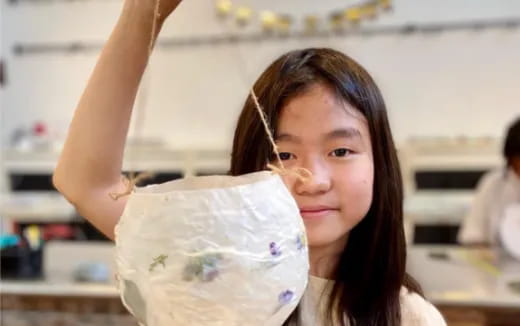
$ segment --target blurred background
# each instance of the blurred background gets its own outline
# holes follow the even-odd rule
[[[409,248],[408,271],[422,283],[427,298],[441,310],[450,325],[520,325],[520,212],[520,182],[512,171],[513,194],[507,203],[508,221],[500,240],[480,235],[494,232],[488,222],[467,237],[460,236],[463,225],[488,217],[482,202],[501,201],[501,193],[495,193],[496,198],[475,199],[482,177],[492,171],[508,172],[502,150],[508,126],[520,117],[520,1],[516,0],[313,0],[186,0],[164,26],[138,96],[125,159],[125,171],[155,171],[151,184],[187,176],[227,173],[234,124],[251,86],[267,65],[284,52],[298,48],[322,46],[341,50],[361,63],[372,74],[385,96],[402,167],[406,195],[405,206],[406,235]],[[116,21],[122,5],[122,0],[1,0],[0,5],[0,199],[1,237],[0,324],[5,326],[34,325],[137,325],[120,303],[113,275],[113,245],[92,227],[52,187],[51,176],[76,105],[102,47]]]

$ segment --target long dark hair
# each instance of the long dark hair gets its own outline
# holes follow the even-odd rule
[[[328,306],[328,317],[339,321],[344,325],[347,319],[351,325],[400,325],[401,320],[399,295],[402,286],[413,292],[421,293],[418,284],[405,273],[406,248],[403,224],[403,193],[401,175],[397,155],[389,125],[384,100],[372,77],[355,61],[341,52],[324,48],[311,48],[287,53],[271,64],[255,83],[254,90],[275,134],[281,108],[290,100],[317,84],[323,83],[331,87],[341,99],[345,100],[365,116],[370,133],[373,151],[374,170],[373,200],[367,215],[350,233],[347,245],[341,256],[334,277],[335,281]],[[249,95],[240,115],[234,137],[230,174],[237,175],[263,170],[273,151],[256,111],[253,101]],[[297,324],[297,311],[289,319],[286,324]]]
[[[506,160],[508,167],[510,167],[514,157],[520,157],[520,116],[514,121],[512,122],[508,128],[504,142],[503,149],[503,155]]]

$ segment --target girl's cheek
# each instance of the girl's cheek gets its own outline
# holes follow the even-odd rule
[[[345,192],[364,192],[372,189],[373,183],[373,169],[369,166],[364,166],[360,168],[348,168],[336,171],[335,172],[335,183],[337,187],[341,189]]]

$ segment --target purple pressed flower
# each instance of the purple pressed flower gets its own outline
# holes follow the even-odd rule
[[[220,254],[208,254],[201,257],[194,257],[190,259],[184,269],[183,274],[183,279],[189,282],[195,279],[205,282],[211,282],[219,276],[219,263],[222,258]]]
[[[300,250],[302,250],[305,246],[305,236],[302,234],[298,234],[296,240],[297,249]]]
[[[271,255],[275,257],[276,257],[280,256],[282,252],[281,251],[279,247],[280,246],[277,246],[275,242],[271,242],[269,246]]]
[[[203,267],[202,280],[205,282],[210,282],[214,280],[219,274],[219,273],[218,269],[214,267],[205,266]]]
[[[290,303],[292,300],[294,296],[294,292],[293,292],[290,290],[285,290],[287,291],[283,291],[279,296],[279,300],[280,304],[284,305]]]

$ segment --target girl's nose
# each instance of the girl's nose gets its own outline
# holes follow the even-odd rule
[[[330,190],[332,184],[329,170],[325,163],[320,160],[314,160],[305,162],[301,167],[307,169],[311,174],[305,181],[301,180],[296,180],[294,185],[294,189],[297,195],[306,195],[310,196],[324,193]]]

